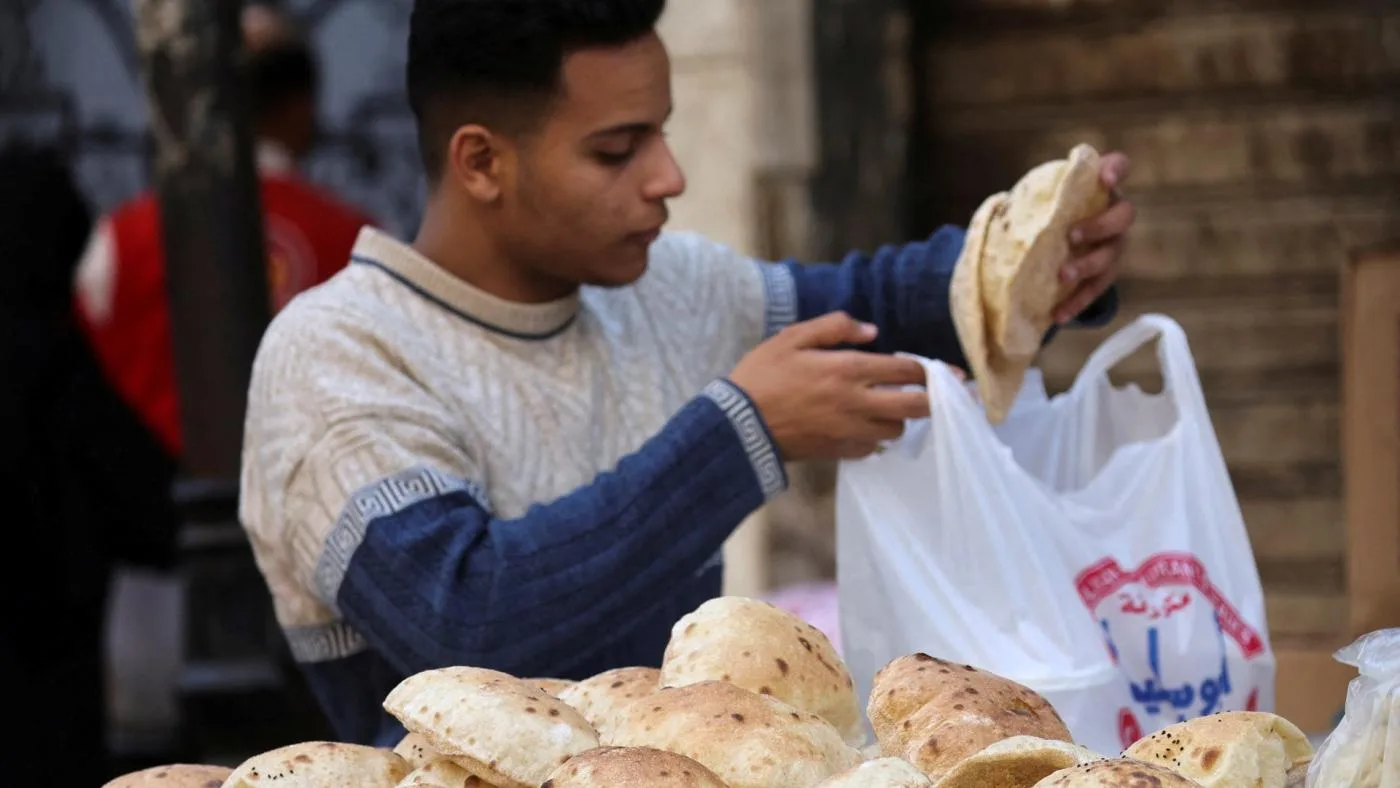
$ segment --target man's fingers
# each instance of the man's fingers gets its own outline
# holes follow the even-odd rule
[[[871,389],[864,394],[859,412],[875,421],[900,425],[900,431],[888,437],[896,437],[902,433],[902,423],[907,420],[928,418],[930,414],[928,394],[922,390]]]
[[[847,351],[834,355],[835,359],[847,379],[877,386],[893,386],[922,385],[926,383],[926,374],[923,365],[915,359],[906,357],[857,351]]]
[[[880,441],[852,439],[842,442],[838,449],[839,459],[852,460],[862,459],[876,453],[880,448]]]
[[[1110,190],[1118,188],[1127,177],[1130,170],[1130,160],[1126,155],[1118,152],[1114,152],[1104,155],[1101,159],[1101,167],[1100,174],[1102,183]]]
[[[1085,254],[1073,259],[1061,268],[1061,279],[1066,282],[1086,281],[1109,271],[1115,266],[1121,254],[1121,242],[1114,242],[1100,245]]]
[[[1122,200],[1111,205],[1107,210],[1095,217],[1079,224],[1071,229],[1069,239],[1072,246],[1078,247],[1097,244],[1123,236],[1131,227],[1135,220],[1136,211],[1132,201]]]
[[[841,345],[862,345],[873,341],[878,332],[876,326],[856,320],[845,313],[837,311],[790,326],[781,333],[799,348],[823,348]]]
[[[1107,271],[1084,281],[1056,310],[1054,317],[1057,323],[1062,325],[1070,322],[1083,312],[1110,287],[1113,281],[1113,271]]]

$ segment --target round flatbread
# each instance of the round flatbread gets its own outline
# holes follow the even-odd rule
[[[418,673],[403,680],[385,699],[384,708],[412,732],[424,736],[428,747],[484,781],[500,788],[535,788],[558,766],[573,756],[599,745],[595,731],[577,711],[531,684],[501,672],[470,667],[451,667]]]
[[[939,788],[1030,788],[1049,775],[1061,770],[1106,759],[1106,757],[1079,745],[1059,740],[1045,739],[1033,736],[1014,736],[994,743],[956,764],[939,782]]]
[[[1053,773],[1036,784],[1033,788],[1200,788],[1198,784],[1163,767],[1128,759],[1111,759],[1069,768]]]
[[[996,742],[1019,735],[1071,742],[1070,732],[1047,700],[1027,687],[985,671],[918,653],[898,658],[877,672],[868,706],[869,717],[884,755],[905,758],[937,783],[960,762]]]
[[[1053,311],[1074,289],[1077,283],[1061,281],[1061,266],[1070,259],[1069,230],[1075,224],[1100,214],[1110,205],[1111,193],[1102,183],[1100,156],[1091,146],[1077,145],[1066,159],[1047,162],[1027,172],[1009,193],[998,193],[985,200],[972,219],[950,285],[950,305],[955,327],[990,423],[1003,422],[1021,388],[1025,375],[1054,323]]]
[[[548,694],[557,697],[565,690],[577,683],[571,680],[548,678],[534,678],[527,681],[539,687]]]
[[[674,753],[648,747],[601,747],[575,757],[560,767],[542,784],[541,788],[728,788],[720,778],[704,766],[690,758]]]
[[[306,742],[283,747],[254,756],[240,764],[224,782],[223,788],[263,788],[275,781],[279,788],[320,788],[327,785],[354,785],[358,788],[394,788],[411,770],[407,762],[392,752],[381,748],[332,742]]]
[[[877,758],[860,764],[818,784],[815,788],[925,788],[932,786],[932,782],[914,766],[899,758]]]
[[[622,714],[614,738],[623,746],[652,747],[682,754],[706,766],[733,788],[807,788],[862,761],[860,753],[846,744],[836,730],[820,716],[800,711],[770,696],[759,695],[726,682],[712,681],[675,688],[664,688],[648,698],[630,703]]]
[[[1126,750],[1124,756],[1169,768],[1207,788],[1221,788],[1246,784],[1260,788],[1286,788],[1291,770],[1310,761],[1313,749],[1305,734],[1289,721],[1277,715],[1264,712],[1232,711],[1203,717],[1176,724],[1141,739]]]
[[[149,768],[120,776],[104,784],[103,788],[220,788],[233,771],[229,768],[220,766],[187,764],[172,764]]]
[[[623,707],[635,700],[649,696],[659,690],[659,670],[647,667],[625,667],[607,671],[580,682],[562,691],[558,696],[560,700],[577,710],[597,731],[600,743],[606,745],[612,744],[612,734],[617,724],[617,719]]]
[[[393,748],[393,752],[403,758],[414,769],[424,766],[441,758],[440,754],[433,750],[426,737],[421,734],[410,732]]]
[[[816,714],[831,723],[850,745],[864,745],[866,738],[853,679],[828,638],[819,630],[799,618],[767,602],[741,597],[722,597],[708,601],[675,623],[663,660],[660,677],[662,686],[679,687],[706,681],[725,681],[758,694],[770,695],[798,709]]]
[[[449,760],[440,759],[416,768],[401,781],[396,788],[497,788]]]

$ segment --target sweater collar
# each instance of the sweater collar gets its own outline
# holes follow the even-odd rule
[[[522,339],[544,339],[559,333],[571,323],[578,313],[580,300],[577,293],[554,301],[538,304],[526,304],[509,301],[486,292],[453,275],[406,244],[371,226],[361,230],[352,254],[353,262],[378,267],[421,296],[489,330]]]

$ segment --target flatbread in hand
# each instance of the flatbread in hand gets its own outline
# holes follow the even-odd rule
[[[1029,171],[1009,192],[991,195],[974,214],[950,286],[950,305],[955,327],[990,423],[1002,423],[1015,400],[1026,374],[1053,323],[1054,309],[1074,291],[1077,283],[1061,281],[1061,266],[1070,259],[1069,230],[1075,224],[1101,214],[1110,204],[1110,191],[1101,183],[1101,158],[1091,146],[1077,145],[1066,159],[1048,162]]]

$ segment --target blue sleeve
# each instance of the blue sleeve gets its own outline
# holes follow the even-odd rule
[[[797,320],[808,320],[839,309],[857,318],[878,325],[881,333],[869,349],[879,352],[909,352],[966,369],[967,365],[954,328],[949,305],[949,284],[966,236],[963,229],[945,225],[924,241],[882,247],[872,254],[851,251],[841,263],[783,263],[791,272],[797,291]],[[1117,295],[1112,289],[1075,320],[1075,325],[1101,325],[1112,319],[1117,307]]]
[[[725,540],[748,515],[787,485],[782,463],[758,413],[742,390],[721,379],[681,410],[656,437],[586,486],[513,519],[493,518],[480,491],[418,468],[416,479],[389,479],[353,497],[330,540],[358,539],[340,578],[328,589],[345,619],[404,675],[434,667],[465,664],[502,670],[517,675],[558,675],[596,651],[603,635],[614,636],[665,601],[678,579],[691,577],[717,556]],[[439,488],[397,512],[390,503],[412,486]],[[353,522],[363,510],[376,515],[358,527]]]

